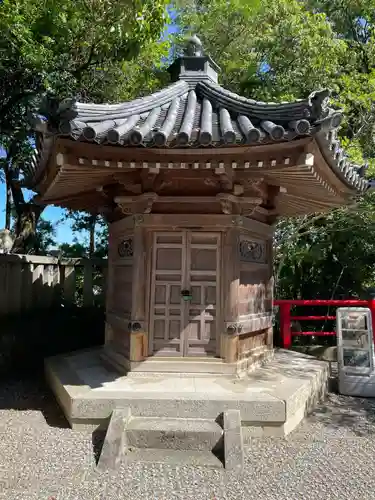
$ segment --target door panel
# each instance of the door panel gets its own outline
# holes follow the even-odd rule
[[[153,267],[151,279],[150,330],[150,351],[156,355],[175,356],[215,356],[218,347],[216,307],[219,302],[219,273],[220,233],[210,233],[183,231],[176,233],[155,233],[153,248]],[[184,301],[181,295],[182,290],[190,290],[190,300]]]
[[[181,301],[180,295],[183,284],[183,263],[186,258],[186,235],[182,233],[155,233],[153,245],[153,260],[151,282],[150,319],[150,352],[163,356],[183,356],[183,338],[180,334],[184,327],[184,305]]]
[[[216,354],[217,342],[217,335],[216,306],[218,299],[219,287],[217,283],[219,272],[220,233],[191,232],[187,234],[187,279],[190,285],[192,299],[188,304],[188,322],[185,343],[185,352],[187,356],[213,356]]]

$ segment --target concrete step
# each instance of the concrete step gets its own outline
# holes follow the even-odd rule
[[[220,446],[223,436],[223,430],[221,426],[213,420],[203,419],[178,418],[133,417],[129,422],[126,431],[126,438],[128,446],[138,448],[166,449],[171,450],[183,450],[210,451]]]
[[[193,466],[213,468],[223,468],[223,462],[211,452],[207,451],[185,450],[179,450],[144,448],[131,448],[127,450],[126,461],[129,462],[158,463],[174,466]]]
[[[219,468],[224,467],[231,470],[242,471],[244,460],[240,410],[227,410],[217,417],[219,423],[213,420],[201,419],[132,417],[130,408],[117,408],[112,413],[97,466],[100,471],[115,470],[123,460],[132,462],[164,463],[172,466],[181,465],[188,465]]]

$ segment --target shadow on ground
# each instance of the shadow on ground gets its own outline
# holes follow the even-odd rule
[[[106,430],[104,430],[104,429],[100,427],[93,431],[92,436],[92,443],[95,461],[97,465],[100,457],[104,442],[106,434]]]
[[[43,372],[39,371],[28,378],[24,376],[3,379],[0,383],[0,410],[32,411],[41,412],[47,424],[52,427],[65,428],[69,428],[69,424],[52,393],[45,382]]]
[[[48,425],[55,427],[67,428],[69,425],[44,379],[44,359],[51,356],[101,345],[104,340],[104,309],[99,307],[63,307],[59,306],[47,309],[37,310],[1,317],[0,340],[0,411],[10,409],[22,411],[30,410],[41,411]]]
[[[358,437],[364,437],[370,434],[375,434],[375,398],[358,398],[338,395],[338,393],[330,392],[325,401],[320,404],[308,415],[306,424],[319,424],[327,430],[335,430],[346,431],[353,434]]]

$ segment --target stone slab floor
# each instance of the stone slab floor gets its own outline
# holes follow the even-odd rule
[[[224,471],[187,467],[174,469],[168,466],[135,464],[111,474],[98,474],[95,470],[95,451],[98,447],[99,437],[92,438],[91,433],[71,431],[49,391],[41,379],[0,382],[0,500],[104,500],[151,499],[212,500],[216,499],[257,500],[284,500],[375,499],[375,400],[363,400],[339,396],[334,393],[286,439],[254,439],[246,447],[246,468],[242,477],[233,476]]]

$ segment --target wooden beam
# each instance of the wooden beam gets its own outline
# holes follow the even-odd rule
[[[160,164],[158,164],[158,166],[154,168],[143,169],[140,174],[141,178],[141,182],[142,188],[145,191],[155,191],[154,186],[155,181],[158,176],[159,176],[160,172]]]
[[[124,173],[117,173],[113,175],[113,180],[115,181],[124,187],[126,191],[136,194],[141,194],[143,190],[142,188],[142,184],[137,182],[136,182]]]
[[[261,153],[267,154],[272,152],[272,156],[277,157],[286,152],[300,149],[302,151],[306,145],[313,141],[313,138],[309,137],[295,140],[290,142],[261,144],[256,146],[237,146],[214,148],[190,148],[184,149],[170,148],[150,148],[114,147],[106,144],[96,145],[91,143],[79,142],[74,142],[69,139],[59,138],[58,142],[62,145],[66,147],[67,152],[76,155],[76,157],[90,157],[94,151],[97,152],[98,159],[105,159],[112,158],[126,161],[143,159],[153,162],[163,162],[163,158],[181,158],[193,156],[201,162],[211,158],[232,158],[240,156],[247,157],[247,161]]]
[[[232,191],[233,189],[234,180],[235,174],[234,170],[228,167],[225,167],[223,162],[221,162],[220,164],[219,162],[219,167],[214,170],[215,174],[219,176],[221,185],[225,190]]]

